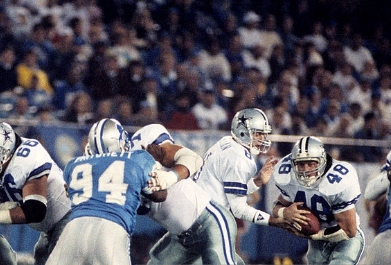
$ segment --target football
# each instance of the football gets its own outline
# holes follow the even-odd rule
[[[320,223],[317,217],[314,215],[308,207],[303,206],[299,206],[298,209],[302,210],[306,210],[311,212],[312,213],[307,214],[306,216],[309,218],[308,225],[304,225],[300,224],[301,226],[301,228],[300,233],[301,233],[307,236],[315,234],[319,232],[320,228]],[[297,229],[296,226],[295,228]]]

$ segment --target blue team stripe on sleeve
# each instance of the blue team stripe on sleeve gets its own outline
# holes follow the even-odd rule
[[[247,185],[242,183],[236,182],[224,182],[224,192],[226,193],[233,194],[246,195],[247,193]]]
[[[27,179],[36,179],[48,174],[49,174],[52,166],[52,165],[53,164],[48,162],[37,168],[32,171],[29,175]]]
[[[157,138],[152,144],[158,145],[167,140],[169,140],[173,143],[174,143],[170,136],[166,133],[162,133],[162,134],[157,137]]]
[[[361,195],[360,193],[359,195],[352,200],[347,202],[345,202],[338,204],[332,206],[333,211],[334,210],[338,210],[346,208],[347,206],[355,204],[358,200]]]

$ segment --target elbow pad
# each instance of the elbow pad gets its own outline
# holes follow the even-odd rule
[[[47,200],[44,196],[38,195],[30,195],[25,197],[21,206],[21,207],[26,219],[26,223],[38,223],[44,220],[47,210]]]
[[[327,228],[319,231],[318,233],[310,236],[311,239],[314,240],[323,240],[333,242],[337,242],[345,240],[349,240],[349,238],[345,231],[338,226],[335,227]]]
[[[193,151],[187,148],[184,147],[180,149],[175,153],[174,159],[176,163],[184,166],[188,169],[189,173],[189,176],[191,176],[203,165],[203,161],[202,157],[197,154]]]

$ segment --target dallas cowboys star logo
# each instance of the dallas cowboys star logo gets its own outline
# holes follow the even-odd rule
[[[246,121],[252,119],[252,117],[245,117],[245,113],[243,113],[242,116],[241,115],[238,119],[237,129],[238,128],[241,126],[244,126],[242,127],[247,128],[247,126]]]
[[[10,133],[12,132],[6,131],[5,128],[2,134],[4,136],[4,140],[3,144],[4,144],[8,141],[7,140],[11,141]]]

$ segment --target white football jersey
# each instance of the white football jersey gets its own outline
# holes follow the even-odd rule
[[[333,215],[354,208],[357,201],[361,194],[357,173],[355,169],[350,163],[333,159],[328,156],[328,159],[332,159],[332,163],[326,170],[318,186],[314,188],[306,187],[302,185],[298,182],[293,170],[289,153],[276,164],[273,174],[276,184],[281,193],[282,197],[289,202],[304,202],[306,207],[307,205],[321,221],[321,227],[325,228],[337,225]],[[361,223],[357,214],[357,227]]]
[[[199,171],[194,174],[194,179],[198,185],[210,195],[214,201],[215,201],[229,209],[230,205],[226,195],[229,194],[240,196],[247,196],[247,182],[257,174],[257,168],[256,161],[248,150],[238,143],[230,136],[225,136],[207,151],[204,157],[204,164]]]
[[[169,188],[167,193],[167,197],[165,201],[160,203],[155,202],[151,202],[151,208],[149,215],[151,218],[160,224],[170,232],[174,234],[180,234],[190,228],[210,201],[210,196],[194,183],[192,179],[181,180]],[[159,124],[152,124],[143,127],[134,133],[131,139],[131,150],[136,150],[153,143],[158,145],[168,141],[174,144],[174,141],[172,137],[165,127]]]
[[[2,189],[0,189],[0,196],[1,202],[8,201],[15,201],[22,203],[23,199],[22,194],[22,190],[27,181],[39,178],[48,174],[47,207],[47,211],[46,216],[42,222],[38,223],[30,223],[29,226],[39,231],[48,232],[71,208],[71,204],[69,199],[66,194],[65,183],[62,170],[56,164],[42,145],[37,140],[33,139],[21,138],[22,142],[20,146],[16,148],[15,152],[11,160],[4,173],[3,179],[1,181]]]

